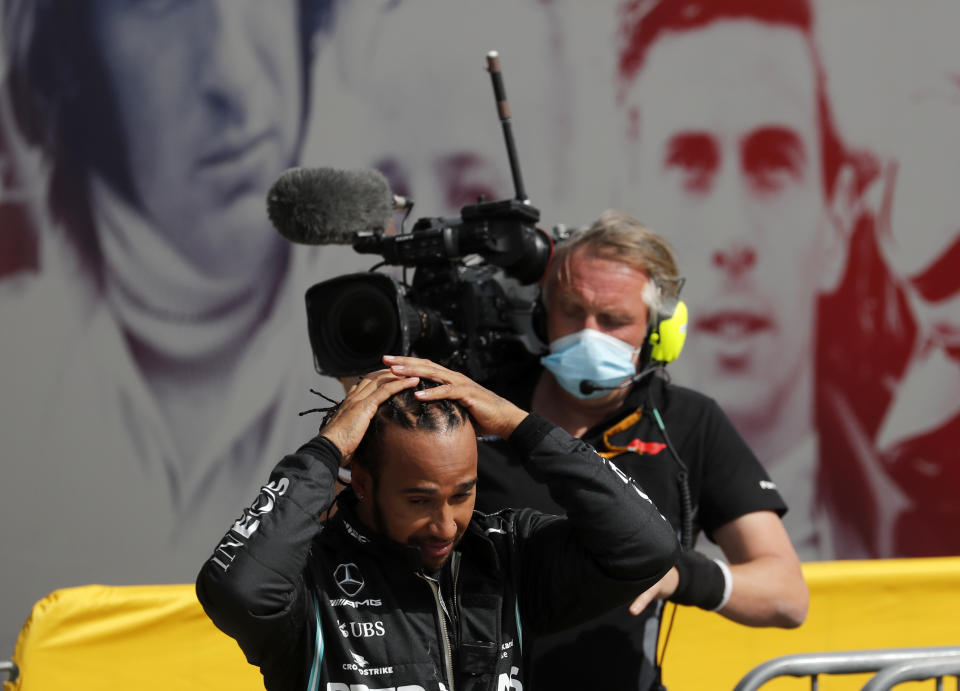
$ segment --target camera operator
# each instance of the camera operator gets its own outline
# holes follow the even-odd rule
[[[198,598],[217,626],[238,640],[249,661],[260,666],[268,689],[345,689],[349,688],[458,689],[528,688],[527,647],[536,636],[589,618],[655,584],[673,564],[679,552],[669,524],[637,486],[589,447],[548,422],[528,414],[462,375],[423,359],[384,356],[388,369],[369,374],[355,384],[315,438],[281,461],[253,505],[243,513],[200,572],[197,583]],[[475,428],[500,437],[523,462],[532,482],[544,483],[570,518],[562,518],[525,509],[486,516],[473,513],[477,480],[477,442]],[[318,519],[334,502],[334,482],[348,461],[352,464],[352,487],[338,494],[336,516],[323,522]]]
[[[780,519],[787,508],[761,465],[715,402],[700,393],[670,384],[661,367],[649,368],[656,351],[648,342],[667,338],[661,331],[682,286],[672,251],[664,240],[627,215],[606,211],[593,225],[560,244],[541,285],[551,352],[525,380],[494,387],[510,400],[585,440],[644,488],[682,536],[685,550],[678,562],[656,587],[638,597],[629,608],[620,607],[597,619],[533,643],[533,681],[538,688],[658,689],[660,672],[655,653],[664,600],[718,612],[731,620],[753,626],[796,627],[805,619],[809,596],[797,556]],[[544,488],[528,479],[513,451],[497,441],[481,444],[477,508],[490,512],[506,507],[530,507],[555,514],[562,510]],[[730,564],[712,560],[689,548],[700,528],[721,547]]]

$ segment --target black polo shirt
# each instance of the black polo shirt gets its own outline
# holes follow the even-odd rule
[[[681,524],[680,466],[671,455],[652,409],[657,409],[676,452],[688,470],[688,483],[693,506],[694,535],[703,529],[709,537],[717,528],[745,514],[768,509],[782,516],[787,507],[761,464],[714,400],[695,391],[670,384],[663,375],[650,377],[632,389],[622,408],[585,433],[582,438],[634,479],[679,533]],[[634,618],[624,607],[569,631],[538,638],[534,646],[534,678],[538,688],[561,689],[606,688],[647,690],[658,677],[653,661],[663,602],[655,601],[643,614]],[[504,508],[531,507],[545,512],[562,513],[544,486],[534,482],[501,440],[480,443],[477,509],[489,513]],[[526,376],[493,388],[523,408],[530,410],[534,386],[542,370],[533,367]]]

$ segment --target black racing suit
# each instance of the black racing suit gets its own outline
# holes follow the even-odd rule
[[[525,642],[541,633],[556,630],[625,604],[664,575],[680,552],[672,528],[637,485],[588,446],[547,422],[529,415],[508,440],[535,479],[545,484],[567,515],[566,519],[526,509],[486,515],[476,511],[460,544],[435,581],[421,572],[419,551],[372,532],[356,520],[353,492],[341,492],[336,516],[323,523],[318,517],[331,506],[340,454],[334,445],[320,436],[280,462],[254,504],[236,522],[198,575],[197,594],[214,623],[238,641],[248,660],[261,668],[268,690],[374,691],[380,689],[449,691],[522,689],[526,679]]]

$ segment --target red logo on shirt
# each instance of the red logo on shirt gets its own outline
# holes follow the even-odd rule
[[[642,454],[656,455],[666,447],[666,444],[658,442],[645,442],[638,439],[634,439],[626,446],[627,450]]]

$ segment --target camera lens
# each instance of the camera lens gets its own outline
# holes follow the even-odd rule
[[[347,287],[339,296],[335,304],[331,306],[328,327],[335,350],[339,355],[366,361],[371,358],[379,360],[380,355],[390,352],[397,338],[397,328],[394,305],[381,291],[370,285],[364,284],[355,284]]]
[[[340,276],[314,285],[306,292],[307,319],[309,335],[318,372],[334,376],[361,374],[383,367],[381,356],[388,353],[405,354],[409,344],[400,320],[402,298],[394,281],[385,275],[364,273]]]

